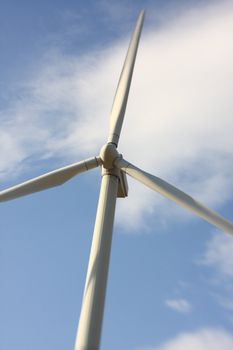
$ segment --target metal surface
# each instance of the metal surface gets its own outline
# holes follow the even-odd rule
[[[136,24],[135,29],[133,33],[125,60],[123,68],[121,73],[113,103],[110,118],[110,127],[108,141],[110,143],[114,143],[117,147],[125,113],[128,97],[132,76],[136,55],[142,27],[144,18],[144,11],[141,11],[138,17]]]
[[[7,189],[0,192],[0,202],[9,200],[37,192],[50,188],[61,185],[75,176],[81,173],[97,167],[101,165],[101,161],[99,157],[94,157],[89,159],[88,159],[53,171],[27,181]]]
[[[119,181],[117,197],[120,198],[124,198],[128,196],[128,184],[126,174],[122,171],[120,171],[119,174]]]
[[[132,177],[137,180],[141,182],[148,187],[159,193],[165,197],[175,202],[181,206],[197,215],[218,228],[233,235],[233,224],[225,219],[217,213],[201,204],[190,196],[163,180],[157,177],[147,173],[126,161],[122,158],[118,158],[115,162],[115,165]]]
[[[105,297],[108,272],[110,252],[111,248],[112,234],[114,217],[118,183],[118,178],[114,175],[103,174],[102,180],[95,225],[91,250],[82,305],[78,329],[75,347],[75,350],[95,350],[99,349]]]

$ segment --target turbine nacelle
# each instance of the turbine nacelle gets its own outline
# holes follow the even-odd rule
[[[122,198],[123,198],[127,197],[128,193],[128,186],[126,174],[122,170],[117,167],[116,167],[114,163],[118,160],[122,159],[122,155],[118,152],[115,144],[113,143],[106,143],[101,149],[99,157],[100,161],[102,164],[102,176],[107,175],[112,175],[116,176],[119,180],[118,187],[117,197]]]
[[[102,164],[104,168],[109,170],[114,168],[114,163],[116,159],[122,157],[117,150],[116,145],[112,143],[107,143],[102,147],[100,151],[100,155],[99,155],[102,162]]]

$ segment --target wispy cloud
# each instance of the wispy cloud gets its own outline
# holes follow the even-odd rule
[[[201,8],[193,12],[184,13],[171,23],[164,22],[159,29],[155,26],[143,34],[134,76],[120,147],[126,158],[156,175],[162,176],[212,206],[219,206],[232,197],[233,144],[232,133],[233,122],[232,107],[233,73],[232,69],[233,53],[233,44],[231,34],[233,30],[233,6],[225,2],[217,6]],[[106,139],[108,127],[108,117],[115,88],[128,43],[128,38],[116,42],[103,49],[95,49],[78,56],[61,54],[58,49],[52,50],[33,75],[27,82],[22,82],[16,97],[9,99],[8,106],[1,109],[1,135],[0,174],[3,181],[18,169],[23,170],[23,164],[29,164],[29,160],[59,157],[62,164],[90,155],[98,153],[99,149]],[[119,203],[118,216],[122,225],[126,220],[129,229],[146,225],[146,216],[156,212],[160,225],[166,226],[166,218],[179,216],[177,209],[143,187],[130,182],[130,198]]]
[[[140,350],[187,350],[185,349],[194,350],[204,350],[208,349],[215,350],[233,350],[233,335],[223,329],[207,328],[194,332],[184,332],[178,335],[173,339],[170,340],[159,346],[155,347],[148,347],[140,348]]]
[[[201,260],[201,263],[214,268],[217,270],[220,278],[226,278],[229,280],[233,281],[233,240],[231,236],[220,234],[215,234],[211,240],[207,243],[205,251]]]
[[[190,312],[192,308],[191,304],[185,299],[167,299],[165,302],[166,306],[177,312],[185,314]]]
[[[211,287],[212,291],[211,296],[220,306],[224,308],[226,312],[225,316],[232,321],[233,313],[232,315],[233,309],[232,293],[233,289],[233,242],[232,238],[228,235],[220,233],[213,232],[213,236],[206,244],[204,252],[198,262],[200,264],[205,266],[209,268],[211,273],[210,272],[208,283]]]

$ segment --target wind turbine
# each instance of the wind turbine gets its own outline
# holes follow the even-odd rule
[[[160,194],[194,213],[218,228],[233,235],[233,224],[222,217],[217,213],[209,209],[188,195],[167,182],[140,169],[125,160],[117,150],[118,143],[124,118],[135,60],[140,36],[144,18],[144,10],[138,16],[135,29],[133,33],[115,95],[111,112],[109,133],[107,143],[102,147],[99,156],[81,161],[45,174],[0,192],[0,201],[5,201],[60,185],[81,173],[100,166],[102,170],[102,180],[91,249],[87,274],[80,317],[75,346],[75,350],[99,350],[103,314],[111,245],[116,199],[118,197],[126,197],[128,193],[128,188],[126,174],[127,174]]]

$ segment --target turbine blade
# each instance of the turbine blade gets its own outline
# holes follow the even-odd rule
[[[73,177],[81,173],[101,165],[101,159],[94,157],[77,163],[72,164],[50,172],[12,187],[4,190],[0,192],[0,202],[9,200],[13,199],[50,188],[61,185]]]
[[[134,31],[132,35],[131,39],[125,60],[118,84],[114,99],[110,116],[110,127],[108,141],[109,143],[113,143],[117,146],[123,122],[131,82],[134,65],[140,36],[144,18],[144,11],[141,11],[138,17]]]
[[[220,229],[229,233],[233,235],[233,224],[225,219],[217,213],[204,206],[200,203],[187,194],[161,179],[157,177],[147,173],[133,165],[123,159],[118,158],[115,163],[115,165],[129,175],[150,188],[155,191],[159,193],[165,197],[175,202],[181,206],[189,210],[198,216],[202,218],[215,226]]]

